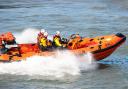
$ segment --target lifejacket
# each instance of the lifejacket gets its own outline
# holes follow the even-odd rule
[[[40,39],[40,46],[47,47],[48,46],[47,43],[47,39],[48,38],[44,37]]]
[[[55,46],[59,47],[62,46],[61,41],[61,37],[56,35],[53,37],[53,42]]]

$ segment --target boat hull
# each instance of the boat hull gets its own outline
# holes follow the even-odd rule
[[[98,61],[103,59],[107,57],[113,53],[121,44],[125,42],[126,38],[125,36],[121,34],[122,35],[118,34],[112,34],[114,35],[103,36],[99,36],[94,38],[83,38],[83,42],[82,40],[81,44],[78,44],[78,48],[72,49],[70,49],[71,47],[68,48],[67,46],[66,51],[67,49],[70,53],[71,52],[75,55],[82,55],[88,53],[88,52],[92,53],[92,55],[96,61]],[[26,58],[36,55],[45,56],[49,56],[57,54],[55,50],[49,51],[40,51],[40,50],[37,44],[35,43],[31,43],[33,44],[18,44],[18,49],[14,47],[11,48],[8,53],[4,54],[1,54],[0,57],[0,61],[3,62],[8,62],[17,61],[26,60]],[[85,45],[86,43],[86,47]],[[93,39],[93,42],[92,40]],[[90,45],[87,45],[88,44]],[[18,55],[19,54],[21,55]]]

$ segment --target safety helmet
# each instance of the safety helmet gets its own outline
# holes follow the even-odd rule
[[[45,31],[45,29],[41,29],[41,32],[44,33]]]
[[[60,31],[56,31],[56,35],[60,35]]]
[[[44,32],[44,36],[47,37],[48,35],[48,33],[46,32]]]

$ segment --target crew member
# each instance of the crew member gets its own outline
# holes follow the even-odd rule
[[[41,29],[39,33],[38,32],[37,43],[39,43],[41,38],[43,37],[45,32],[46,32],[45,29]]]
[[[53,37],[53,45],[56,47],[60,47],[61,48],[62,47],[61,40],[60,31],[56,31],[56,33]]]
[[[41,50],[44,51],[48,50],[51,45],[48,39],[47,40],[48,34],[47,32],[44,32],[44,36],[40,39],[40,45],[39,45]]]

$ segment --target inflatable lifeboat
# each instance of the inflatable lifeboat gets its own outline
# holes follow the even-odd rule
[[[92,53],[92,54],[94,58],[94,59],[98,61],[103,59],[107,57],[113,53],[121,44],[125,42],[126,38],[127,37],[120,33],[115,34],[103,36],[99,36],[92,38],[81,37],[75,34],[71,35],[71,36],[67,43],[66,44],[66,48],[60,50],[68,50],[74,54],[77,55],[82,55],[87,53],[88,52]],[[27,58],[35,55],[46,56],[54,55],[56,51],[55,50],[43,51],[40,50],[37,43],[33,43],[29,44],[24,44],[10,45],[10,47],[6,53],[1,53],[0,56],[0,61],[3,62],[9,62],[25,60]]]

